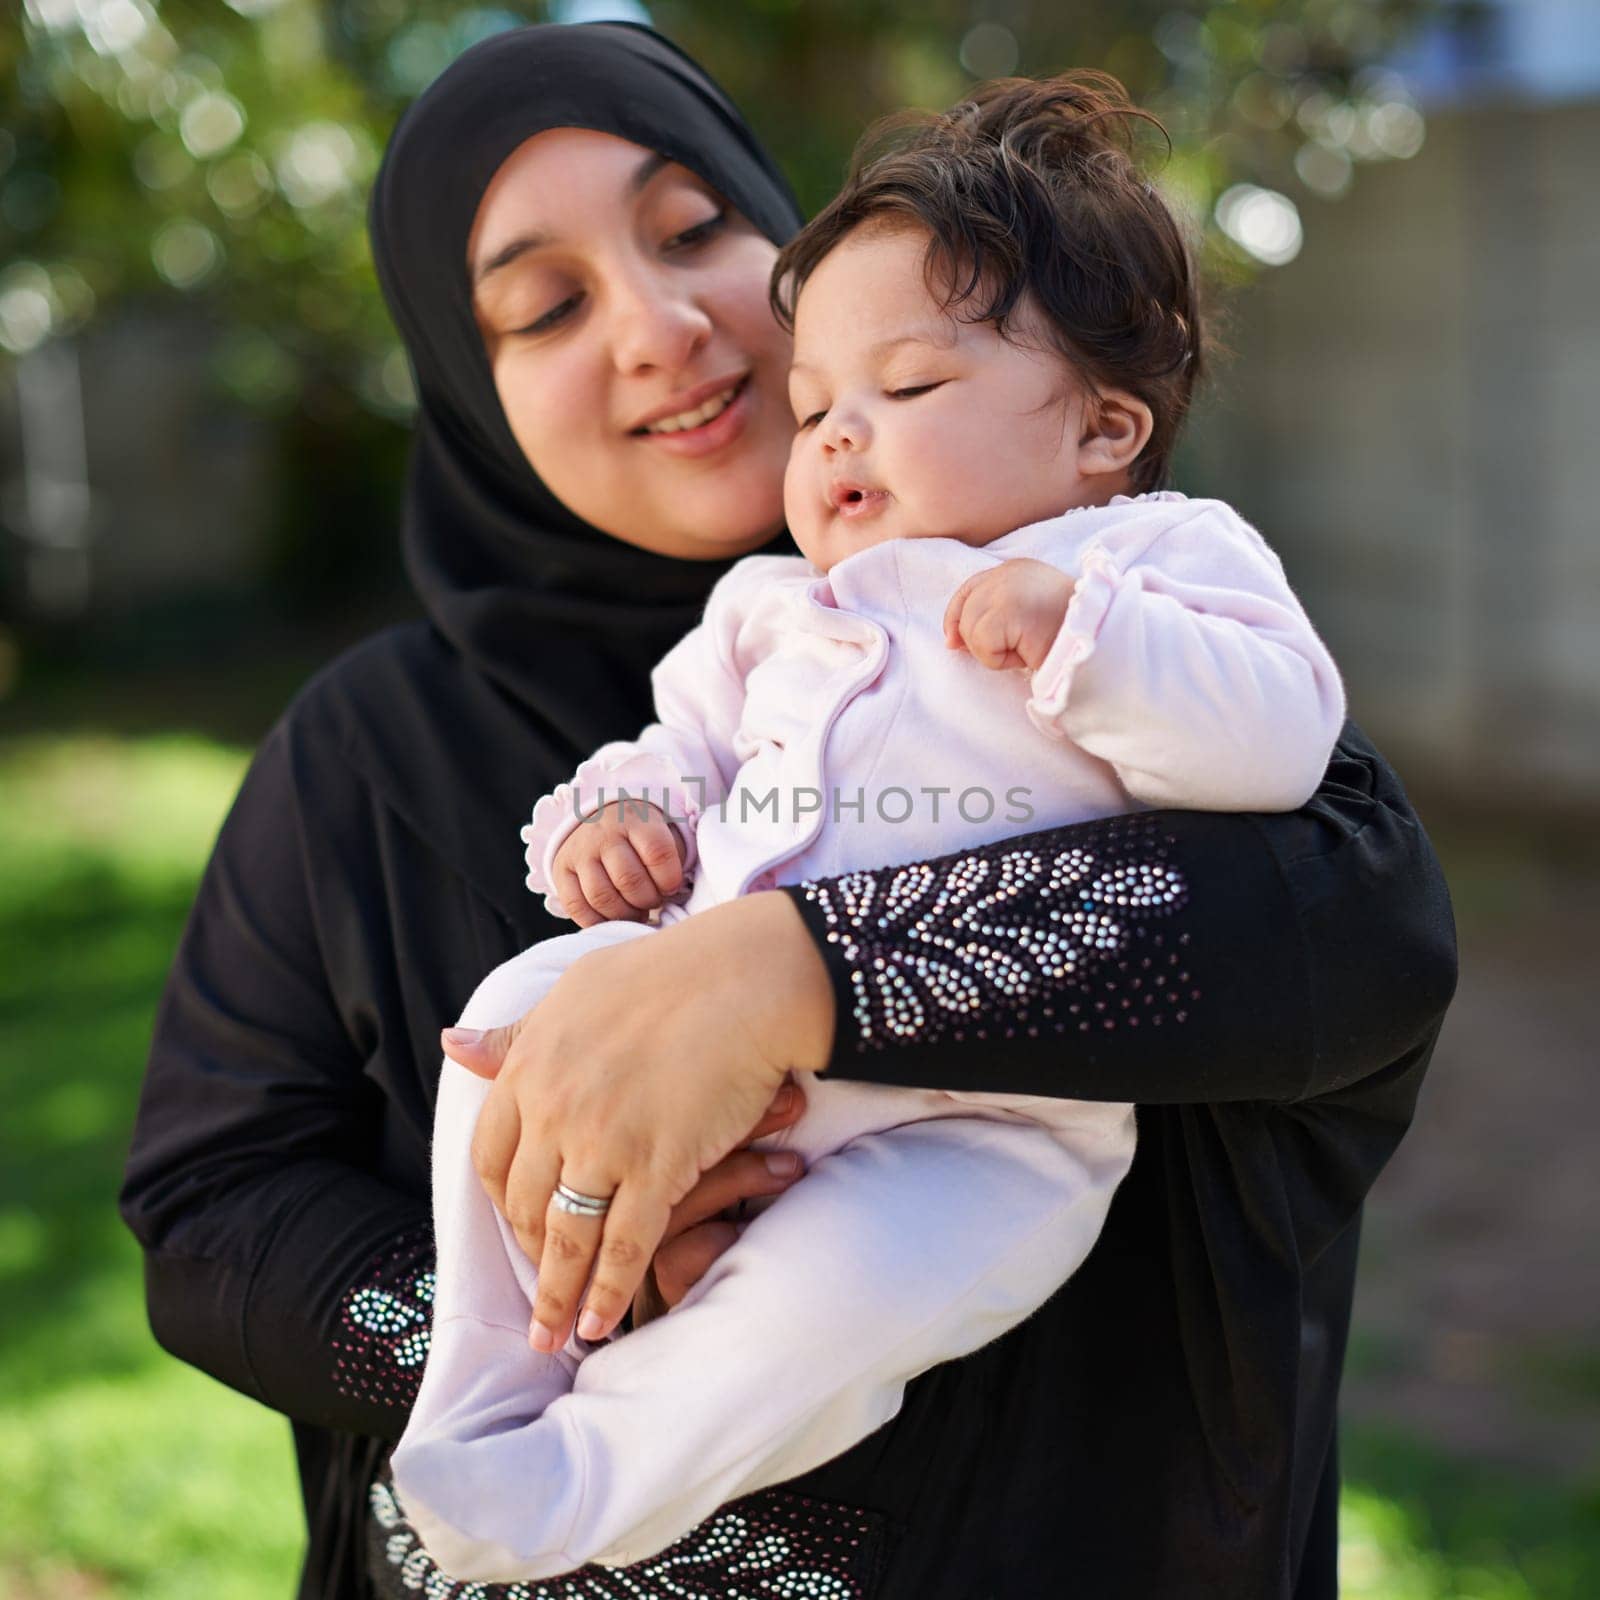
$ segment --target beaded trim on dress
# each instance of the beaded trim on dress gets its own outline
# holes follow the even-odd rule
[[[979,1039],[1181,1023],[1200,996],[1188,967],[1188,932],[1154,925],[1182,910],[1188,898],[1187,880],[1167,859],[1173,842],[1147,814],[1133,814],[1073,829],[1074,845],[1051,852],[1003,840],[939,864],[919,863],[797,885],[821,913],[848,967],[857,1053],[950,1034]]]
[[[385,1406],[409,1408],[415,1400],[430,1342],[435,1279],[433,1239],[428,1229],[415,1229],[399,1237],[373,1264],[367,1278],[345,1296],[340,1308],[340,1328],[331,1345],[336,1354],[333,1384],[344,1395]]]
[[[406,1521],[389,1483],[381,1477],[370,1489],[369,1570],[377,1600],[546,1600],[819,1600],[872,1600],[883,1555],[885,1519],[878,1514],[780,1491],[767,1491],[733,1502],[657,1556],[619,1569],[591,1565],[557,1578],[497,1584],[453,1580],[437,1566]]]

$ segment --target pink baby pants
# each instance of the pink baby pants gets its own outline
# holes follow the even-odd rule
[[[895,1088],[818,1077],[804,1082],[809,1107],[798,1125],[761,1143],[799,1151],[807,1173],[756,1216],[677,1308],[607,1344],[538,1355],[527,1342],[537,1274],[479,1185],[469,1147],[489,1084],[446,1060],[440,1081],[433,1146],[433,1197],[438,1263],[432,1341],[418,1400],[391,1464],[403,1509],[436,1562],[456,1579],[500,1582],[554,1576],[592,1561],[621,1566],[657,1553],[733,1498],[789,1479],[836,1456],[895,1416],[911,1377],[993,1341],[1037,1309],[1085,1259],[1133,1155],[1131,1105]],[[471,999],[460,1024],[481,1029],[512,1022],[534,1007],[579,954],[658,931],[648,923],[612,922],[540,943],[492,972]]]

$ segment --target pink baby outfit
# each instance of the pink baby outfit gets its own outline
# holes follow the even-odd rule
[[[750,557],[729,571],[711,594],[704,618],[654,671],[657,724],[600,750],[536,808],[526,831],[531,885],[558,916],[550,863],[579,818],[624,790],[663,805],[685,835],[687,889],[661,913],[665,924],[756,889],[945,855],[1005,836],[1146,808],[1292,810],[1315,792],[1345,713],[1340,677],[1264,541],[1225,505],[1164,492],[1071,512],[976,548],[942,537],[866,546],[824,574],[799,557]],[[948,1093],[815,1078],[802,1121],[772,1141],[806,1157],[806,1177],[761,1212],[672,1313],[604,1347],[535,1355],[526,1340],[537,1275],[476,1182],[469,1145],[487,1084],[446,1061],[434,1126],[434,1212],[439,1265],[431,1349],[417,1403],[392,1465],[406,1513],[440,1566],[458,1578],[499,1581],[548,1577],[591,1561],[625,1565],[662,1549],[727,1501],[821,1465],[891,1418],[915,1374],[986,1344],[1033,1312],[1083,1261],[1133,1156],[1133,1107],[1040,1097]],[[1078,579],[1062,630],[1037,672],[994,672],[942,642],[947,599],[967,577],[1019,556],[1048,563]],[[460,1020],[479,1028],[521,1017],[585,950],[655,933],[653,925],[617,921],[536,945],[486,978]],[[1075,911],[1041,940],[1037,959],[1066,971],[1080,946],[1116,938],[1115,918]],[[1051,863],[1070,906],[1113,901],[1082,851]],[[971,960],[958,950],[930,993],[956,1010],[969,1003]],[[1184,885],[1166,865],[1149,863],[1137,888],[1147,906],[1177,901]],[[993,884],[993,916],[1004,917],[1003,874]],[[890,1025],[916,1031],[910,1010]]]

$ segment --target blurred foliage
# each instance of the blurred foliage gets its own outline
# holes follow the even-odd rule
[[[378,414],[403,415],[410,403],[409,375],[374,287],[364,231],[364,198],[385,138],[400,110],[455,55],[479,38],[525,21],[646,13],[642,7],[571,0],[483,7],[442,0],[23,0],[0,20],[0,272],[0,346],[15,353],[79,328],[129,295],[194,296],[223,327],[216,372],[225,389],[258,411],[281,412],[331,385]],[[1294,198],[1342,194],[1358,163],[1414,154],[1423,122],[1395,77],[1377,68],[1401,33],[1442,0],[1072,0],[1047,6],[997,0],[660,0],[649,19],[712,68],[786,162],[804,202],[814,208],[835,187],[854,139],[870,118],[903,105],[947,105],[979,77],[1093,65],[1115,72],[1166,123],[1175,144],[1160,181],[1207,227],[1211,266],[1225,273],[1291,255],[1300,238]]]

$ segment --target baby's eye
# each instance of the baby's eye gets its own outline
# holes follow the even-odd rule
[[[889,391],[890,397],[896,399],[910,399],[928,393],[940,387],[945,380],[896,389]]]
[[[797,424],[798,430],[803,431],[818,424],[826,414],[825,410],[815,412],[804,417]]]

